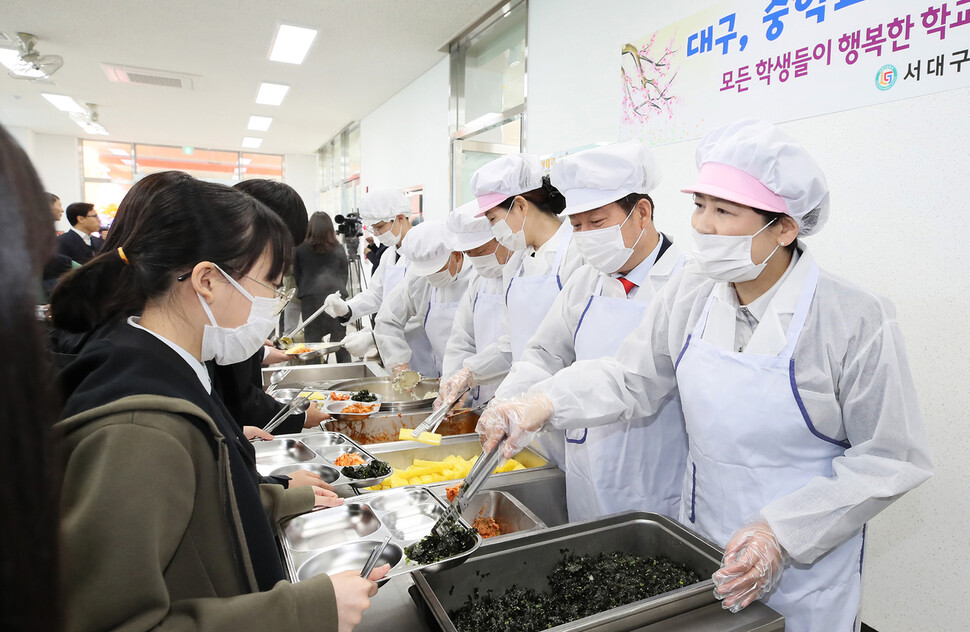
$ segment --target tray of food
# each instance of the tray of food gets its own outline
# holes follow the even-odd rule
[[[386,412],[380,411],[363,420],[337,421],[328,422],[328,428],[334,431],[343,433],[363,445],[398,441],[402,429],[412,430],[426,419],[430,411],[413,412]],[[446,416],[436,433],[445,436],[461,435],[473,433],[477,422],[478,414],[466,411],[464,413]]]
[[[257,471],[263,475],[279,475],[302,469],[317,473],[324,481],[333,485],[350,485],[356,487],[365,487],[379,484],[391,474],[391,467],[347,437],[338,433],[323,432],[303,435],[292,435],[280,437],[273,440],[254,443]]]
[[[478,435],[444,437],[439,445],[433,446],[408,441],[375,445],[371,445],[368,449],[393,468],[392,474],[379,486],[384,489],[411,485],[426,485],[452,481],[459,481],[465,477],[481,452],[481,445]],[[497,467],[493,476],[498,477],[503,474],[541,467],[552,467],[543,456],[531,448],[526,448],[513,459],[504,462]]]
[[[331,574],[349,570],[359,570],[375,547],[388,536],[392,537],[376,565],[391,564],[391,569],[382,581],[417,570],[436,572],[459,565],[481,545],[482,538],[463,518],[450,525],[443,536],[431,535],[431,529],[447,508],[447,504],[425,488],[401,488],[389,493],[363,495],[349,499],[340,507],[320,509],[284,521],[279,527],[279,537],[286,567],[292,581],[301,581],[322,573]]]
[[[484,540],[494,542],[511,536],[546,528],[545,524],[530,510],[512,495],[506,492],[490,490],[492,491],[480,491],[470,498],[462,514],[462,518],[478,531]],[[452,502],[459,486],[447,488],[446,502]]]
[[[396,390],[393,386],[391,377],[372,377],[368,378],[360,378],[331,383],[329,388],[340,391],[358,391],[364,389],[381,396],[381,412],[399,412],[415,410],[426,410],[430,412],[431,406],[437,396],[439,387],[437,378],[427,378],[420,380],[414,389],[403,391]]]
[[[722,550],[667,517],[643,512],[629,512],[604,518],[550,528],[503,541],[489,540],[460,566],[434,575],[414,574],[415,588],[425,615],[444,632],[535,630],[572,631],[634,630],[715,602],[711,574],[718,569]]]

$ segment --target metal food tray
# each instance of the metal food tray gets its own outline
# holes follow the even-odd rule
[[[488,490],[478,492],[469,499],[468,504],[462,512],[462,518],[470,524],[474,524],[475,519],[481,516],[494,518],[501,531],[500,535],[485,539],[483,537],[484,542],[491,543],[512,537],[517,537],[524,533],[546,528],[545,523],[512,495],[501,491]]]
[[[291,581],[301,581],[322,573],[331,574],[349,570],[360,570],[375,547],[387,536],[391,538],[376,565],[391,564],[391,569],[381,581],[417,570],[432,573],[459,565],[480,547],[483,539],[476,533],[476,542],[472,548],[460,554],[432,564],[420,564],[406,558],[404,548],[427,536],[448,505],[424,487],[402,487],[385,493],[364,495],[349,499],[340,507],[318,509],[283,522],[279,528],[279,537],[286,567]],[[461,518],[458,523],[470,529],[470,524]]]
[[[578,554],[594,554],[617,551],[648,557],[662,556],[686,565],[704,578],[701,582],[643,600],[621,606],[550,629],[555,632],[579,631],[618,632],[634,630],[715,602],[711,574],[718,569],[723,551],[673,520],[658,514],[642,512],[627,512],[589,521],[568,524],[502,541],[488,541],[460,567],[434,575],[414,574],[413,578],[430,624],[436,622],[444,632],[457,632],[447,613],[464,605],[466,598],[476,592],[502,594],[512,583],[544,592],[549,590],[547,577],[562,558],[561,549]]]
[[[426,410],[430,411],[435,398],[427,396],[439,389],[438,378],[423,378],[415,388],[412,394],[399,392],[394,389],[391,377],[368,377],[329,383],[332,390],[353,391],[365,389],[382,397],[380,410],[384,412],[398,412],[420,410]]]
[[[262,475],[280,475],[299,469],[311,471],[319,475],[326,482],[332,485],[350,485],[354,487],[366,487],[378,484],[390,475],[364,479],[353,479],[342,474],[341,467],[334,464],[334,459],[345,452],[357,452],[369,463],[378,458],[341,433],[323,432],[319,433],[284,436],[270,441],[260,441],[253,444],[256,455],[256,469]]]

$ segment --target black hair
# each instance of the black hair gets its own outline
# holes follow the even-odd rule
[[[290,232],[293,239],[294,245],[299,245],[306,239],[308,227],[308,212],[303,200],[294,188],[286,184],[266,179],[250,179],[236,184],[234,188],[242,191],[257,199],[282,218]]]
[[[94,209],[94,205],[90,203],[80,202],[76,202],[67,206],[65,210],[66,216],[71,226],[75,226],[77,223],[79,218],[86,216]]]
[[[789,216],[783,213],[767,211],[751,207],[750,208],[756,213],[761,216],[766,226],[774,221],[781,223],[782,219]],[[795,249],[796,243],[794,239],[793,241],[785,246],[785,249],[792,253]]]
[[[542,185],[538,188],[528,192],[523,193],[518,196],[511,196],[501,203],[506,209],[511,205],[515,197],[522,197],[534,205],[541,211],[553,215],[557,215],[565,209],[566,203],[565,198],[551,182],[549,176],[543,176],[542,181]]]
[[[68,273],[55,288],[51,297],[51,313],[56,327],[74,332],[88,331],[110,319],[140,312],[148,301],[161,297],[171,289],[177,277],[202,261],[211,261],[237,279],[250,270],[268,248],[272,262],[267,277],[273,279],[289,268],[292,256],[292,239],[282,220],[258,200],[242,192],[222,185],[204,182],[180,172],[161,172],[144,178],[130,190],[120,206],[102,253],[80,268]],[[123,248],[124,259],[117,250]]]
[[[60,200],[59,196],[49,192],[46,193],[48,200],[51,205],[59,201]]]
[[[4,244],[0,258],[0,344],[18,352],[0,359],[0,421],[3,437],[0,447],[0,556],[0,630],[49,631],[63,629],[59,548],[60,461],[52,427],[59,414],[60,398],[53,385],[54,381],[46,346],[46,338],[36,314],[42,267],[54,255],[56,242],[48,199],[31,161],[4,128],[0,126],[0,222],[4,227]]]
[[[655,206],[652,198],[647,194],[635,193],[631,193],[615,202],[629,215],[640,201],[644,199],[649,202],[651,211],[650,217],[653,222]]]
[[[311,245],[313,251],[317,254],[323,254],[340,245],[336,235],[332,221],[328,214],[324,212],[317,212],[310,216],[306,242]]]

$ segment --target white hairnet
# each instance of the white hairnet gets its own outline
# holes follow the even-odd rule
[[[408,271],[421,276],[426,276],[440,270],[447,262],[455,247],[455,237],[442,220],[430,220],[409,229],[403,240],[400,249],[401,254],[408,259]]]
[[[360,213],[362,221],[373,223],[390,220],[399,214],[409,215],[411,208],[406,195],[395,189],[386,188],[384,189],[376,189],[364,194],[360,203]]]
[[[661,180],[661,173],[652,151],[643,142],[634,141],[615,145],[592,148],[558,159],[552,167],[551,176],[552,184],[565,195],[566,207],[562,214],[571,215],[595,209],[620,199],[632,193],[646,194],[654,190]]]
[[[472,176],[470,186],[479,203],[480,211],[485,211],[509,197],[532,191],[541,187],[543,174],[541,164],[537,157],[526,154],[513,154],[500,157],[478,169]]]
[[[449,212],[446,222],[448,227],[456,237],[455,249],[463,251],[472,250],[489,242],[494,238],[488,219],[484,217],[477,217],[480,207],[475,199]]]

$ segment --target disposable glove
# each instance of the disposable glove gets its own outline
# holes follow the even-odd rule
[[[364,330],[347,335],[344,339],[344,348],[352,355],[358,357],[364,357],[376,349],[373,334],[371,330]]]
[[[324,312],[328,315],[334,318],[344,317],[350,313],[350,309],[347,303],[341,297],[339,291],[333,293],[325,298],[324,305]]]
[[[395,365],[392,369],[392,382],[397,378],[399,374],[405,371],[411,370],[409,363],[406,362]]]
[[[488,451],[507,434],[507,438],[503,446],[503,457],[510,459],[523,449],[531,444],[535,436],[553,413],[553,405],[550,399],[542,393],[530,392],[515,398],[503,399],[493,399],[480,417],[476,426],[476,432],[481,436],[484,451]]]
[[[433,404],[433,410],[437,410],[441,407],[450,404],[458,394],[466,387],[470,388],[474,386],[472,374],[469,369],[463,368],[450,377],[439,384],[439,394]]]
[[[787,557],[771,528],[766,522],[758,521],[741,528],[735,532],[727,544],[720,569],[713,574],[712,578],[715,584],[715,595],[719,600],[723,600],[722,607],[736,613],[763,596],[778,584]]]

